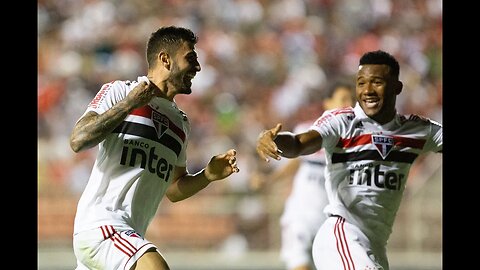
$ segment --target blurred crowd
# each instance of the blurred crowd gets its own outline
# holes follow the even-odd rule
[[[208,187],[205,193],[236,194],[249,193],[249,175],[258,170],[267,170],[255,154],[255,141],[260,131],[281,122],[285,130],[291,130],[297,122],[315,118],[323,112],[319,102],[330,84],[340,79],[354,80],[359,58],[366,51],[381,49],[388,51],[398,59],[401,67],[400,78],[404,85],[403,91],[397,99],[397,110],[404,114],[417,113],[442,123],[442,0],[164,0],[38,0],[38,196],[79,196],[88,178],[96,153],[96,148],[76,155],[68,146],[70,131],[102,84],[115,80],[136,80],[137,76],[146,74],[145,46],[150,33],[161,26],[172,25],[188,27],[200,37],[196,48],[202,69],[193,81],[192,95],[177,96],[176,102],[188,115],[193,126],[189,147],[188,169],[192,173],[203,167],[211,156],[232,147],[237,150],[240,173],[233,175],[226,185]],[[248,204],[249,210],[255,209],[254,204]]]

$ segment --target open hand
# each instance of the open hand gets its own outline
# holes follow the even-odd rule
[[[229,149],[226,153],[217,155],[211,158],[210,162],[207,165],[205,169],[205,175],[208,180],[213,181],[223,179],[227,177],[233,173],[238,173],[239,169],[236,162],[236,149]]]
[[[274,128],[261,132],[257,140],[256,150],[258,154],[261,158],[267,162],[269,162],[268,156],[275,159],[280,161],[281,157],[281,150],[277,146],[274,140],[282,128],[282,124],[278,123]]]

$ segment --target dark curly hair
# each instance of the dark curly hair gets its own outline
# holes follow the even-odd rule
[[[376,50],[378,51],[371,51],[366,53],[361,57],[359,61],[359,65],[377,64],[382,65],[386,65],[390,67],[390,74],[395,78],[398,80],[399,76],[399,73],[400,69],[398,61],[390,54],[386,52],[381,50]]]

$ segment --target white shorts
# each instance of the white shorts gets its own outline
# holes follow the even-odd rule
[[[313,229],[298,223],[292,223],[282,224],[281,241],[281,246],[280,255],[282,260],[285,264],[288,269],[293,269],[300,266],[305,265],[313,266],[312,253],[312,245],[315,234],[318,229]]]
[[[320,228],[317,233],[314,240],[312,249],[314,264],[318,270],[353,270],[389,270],[385,247],[380,247],[374,248],[371,243],[365,235],[358,227],[346,221],[343,217],[335,216],[330,216]]]
[[[312,250],[312,246],[315,235],[322,224],[326,219],[326,215],[323,213],[323,209],[328,202],[324,191],[317,191],[318,198],[306,197],[302,197],[299,193],[290,195],[286,202],[284,211],[280,219],[281,227],[281,246],[280,253],[281,259],[285,264],[288,269],[293,269],[305,265],[311,266],[313,270]]]
[[[107,225],[95,229],[84,231],[73,236],[73,247],[77,262],[76,270],[91,270],[95,269],[104,270],[129,270],[136,261],[149,249],[153,248],[157,249],[155,245],[145,239],[133,230],[115,230],[113,226]]]

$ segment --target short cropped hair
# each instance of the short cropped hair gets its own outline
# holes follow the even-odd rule
[[[152,33],[147,43],[146,54],[147,61],[149,68],[154,66],[156,62],[157,56],[162,50],[166,52],[171,55],[175,54],[183,42],[186,41],[194,46],[198,42],[198,37],[189,29],[181,27],[171,26],[166,27],[161,27],[156,31]]]
[[[398,61],[390,54],[386,52],[381,50],[376,50],[378,51],[371,51],[366,53],[361,57],[359,61],[359,65],[377,64],[382,65],[386,65],[390,67],[390,74],[395,78],[398,80],[399,76],[399,73],[400,69]]]

